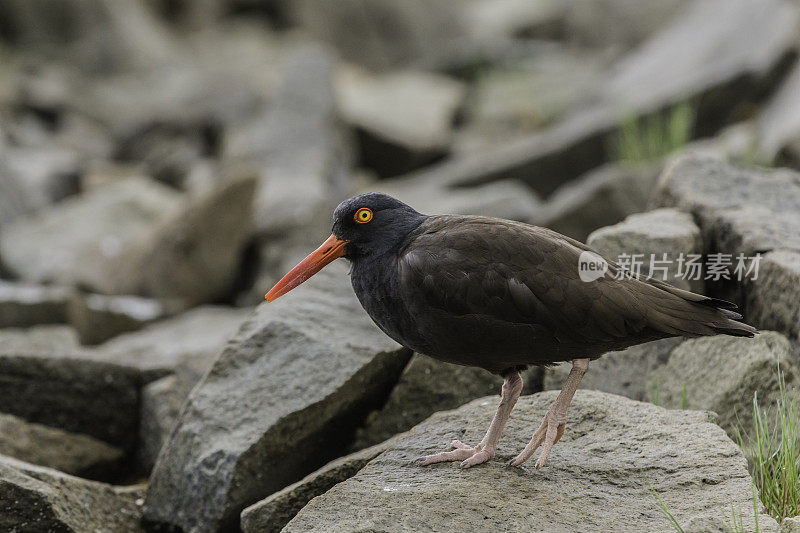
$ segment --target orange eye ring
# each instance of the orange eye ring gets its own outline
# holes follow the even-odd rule
[[[354,218],[355,222],[362,224],[367,223],[371,221],[373,217],[373,212],[369,208],[363,207],[355,211]]]

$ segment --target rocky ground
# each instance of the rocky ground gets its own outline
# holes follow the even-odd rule
[[[675,531],[659,507],[658,494],[685,531],[727,531],[722,509],[736,509],[747,531],[794,531],[796,520],[775,521],[754,501],[746,459],[730,437],[752,418],[752,395],[769,404],[778,394],[777,366],[791,387],[800,383],[800,67],[800,4],[787,0],[436,0],[423,3],[398,0],[86,0],[0,1],[0,530],[114,532],[178,529],[184,531]],[[612,259],[629,254],[734,258],[721,275],[704,266],[698,279],[686,279],[675,262],[664,273],[677,286],[738,302],[748,322],[763,330],[756,338],[665,339],[607,355],[592,365],[569,413],[567,431],[543,470],[504,466],[526,442],[566,375],[564,366],[525,371],[525,389],[493,462],[464,472],[452,464],[416,468],[413,457],[440,450],[455,438],[477,442],[493,413],[501,380],[481,370],[440,363],[395,344],[372,324],[351,292],[345,265],[332,265],[286,299],[264,305],[263,294],[285,271],[329,234],[331,211],[342,199],[365,190],[387,191],[424,212],[469,213],[503,217],[546,226],[584,241]],[[736,280],[735,256],[762,256],[758,273]]]

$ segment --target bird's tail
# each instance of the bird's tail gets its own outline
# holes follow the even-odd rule
[[[714,334],[722,334],[753,338],[759,330],[739,320],[744,317],[736,311],[737,307],[734,303],[724,300],[705,296],[677,288],[665,282],[649,278],[648,283],[679,298],[690,305],[684,305],[665,308],[662,312],[670,316],[673,320],[681,322],[683,334],[689,336],[698,336]]]

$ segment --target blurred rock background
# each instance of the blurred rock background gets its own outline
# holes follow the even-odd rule
[[[379,334],[352,296],[343,265],[315,279],[296,297],[256,308],[276,279],[329,234],[332,209],[346,197],[369,190],[386,191],[426,213],[477,213],[540,224],[587,242],[604,253],[764,253],[761,277],[743,283],[697,280],[686,288],[737,301],[752,324],[773,331],[754,344],[726,339],[660,341],[607,356],[590,371],[583,386],[648,402],[659,391],[662,405],[721,411],[720,423],[728,432],[757,389],[767,397],[778,389],[769,366],[780,361],[788,382],[795,380],[800,329],[800,162],[800,3],[784,0],[1,0],[0,5],[0,497],[0,526],[79,531],[132,531],[166,524],[188,531],[279,530],[315,495],[350,476],[401,440],[385,440],[434,414],[499,391],[499,377],[413,355]],[[560,386],[564,369],[528,369],[526,394]],[[718,498],[690,495],[700,508],[673,502],[691,520],[720,505]],[[325,505],[304,510],[297,524],[324,524]],[[748,500],[740,466],[730,500]],[[647,520],[623,526],[652,532],[665,525]],[[611,412],[633,408],[605,398]],[[610,523],[606,517],[585,526],[600,531]],[[718,395],[704,390],[707,383],[719,383]],[[720,361],[694,369],[691,361]]]

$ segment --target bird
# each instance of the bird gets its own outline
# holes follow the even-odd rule
[[[752,338],[758,331],[741,320],[734,303],[683,290],[662,281],[630,272],[581,242],[543,227],[491,217],[463,215],[425,215],[389,195],[372,192],[346,199],[334,210],[332,235],[288,273],[264,296],[270,302],[292,290],[337,258],[349,259],[351,285],[362,307],[384,333],[407,348],[445,362],[482,368],[503,377],[500,403],[483,439],[473,446],[455,439],[448,450],[416,459],[418,465],[457,461],[465,469],[494,459],[500,436],[524,386],[520,372],[531,366],[547,366],[568,361],[573,365],[557,398],[525,447],[509,464],[520,466],[542,447],[535,466],[540,469],[565,431],[568,407],[591,361],[609,352],[662,338],[707,336],[721,334]],[[581,276],[581,262],[588,255],[605,266],[589,276]]]

